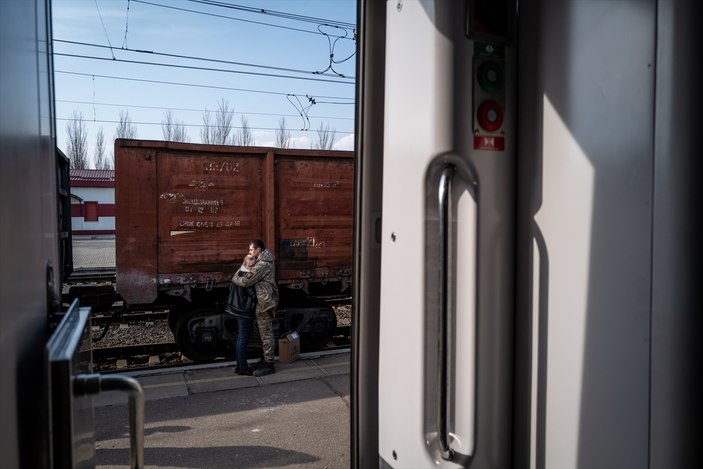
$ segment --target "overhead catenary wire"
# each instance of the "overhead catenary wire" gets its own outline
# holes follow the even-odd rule
[[[192,9],[177,7],[165,1],[127,0],[127,14],[122,24],[124,36],[122,47],[112,46],[106,28],[109,24],[104,23],[101,15],[100,20],[107,39],[107,45],[75,41],[54,39],[55,46],[61,43],[78,46],[108,49],[112,60],[99,56],[109,54],[93,53],[81,54],[84,50],[52,47],[55,57],[69,57],[91,61],[110,61],[154,67],[238,74],[341,84],[354,84],[354,77],[341,75],[331,76],[333,71],[320,77],[320,72],[255,63],[239,62],[210,57],[203,57],[198,50],[195,55],[174,54],[166,52],[144,50],[150,48],[148,44],[139,44],[140,48],[129,48],[127,44],[131,32],[132,12],[141,17],[143,12],[135,8],[137,3],[163,8],[169,8],[199,15],[204,15],[311,34],[324,35],[328,42],[340,40],[355,40],[348,36],[350,31],[356,32],[356,26],[353,24],[276,11],[245,7],[224,2],[208,1],[194,1],[190,3],[201,5]],[[80,62],[73,62],[75,66],[74,70],[54,70],[58,74],[91,77],[93,95],[91,103],[85,96],[83,103],[93,105],[93,123],[120,124],[106,109],[96,111],[95,106],[112,105],[116,107],[132,107],[171,110],[186,110],[190,112],[204,112],[208,110],[139,105],[139,106],[96,102],[96,88],[99,78],[164,85],[252,93],[259,93],[263,95],[286,96],[287,100],[293,99],[299,102],[310,98],[309,93],[292,93],[284,91],[225,86],[207,83],[216,83],[222,80],[214,78],[202,81],[196,77],[185,80],[169,80],[168,76],[161,80],[155,71],[144,72],[134,71],[135,77],[119,76],[108,74],[80,73]],[[355,98],[344,96],[316,96],[310,102],[308,109],[314,104],[345,105],[353,105]],[[132,123],[136,125],[155,126],[163,126],[164,122],[153,122],[158,120],[153,113],[147,113],[150,117]],[[295,114],[268,112],[248,112],[237,111],[236,114],[246,115],[295,117]],[[233,130],[247,128],[252,130],[275,131],[280,129],[274,126],[248,127],[245,121],[242,127],[233,126]],[[317,31],[307,29],[290,27],[291,22],[305,22],[316,25]],[[225,8],[242,12],[231,15],[217,15],[216,8]],[[258,14],[273,18],[271,22],[251,20],[253,14]],[[329,119],[352,120],[354,118],[310,115],[315,119]],[[206,126],[198,123],[187,124],[176,121],[177,124],[190,128],[201,128]],[[334,130],[333,134],[353,133],[353,131]],[[66,67],[70,62],[63,60],[57,63]],[[320,25],[328,26],[335,31],[325,29],[320,30]],[[76,120],[71,118],[57,118],[58,121]],[[268,123],[268,119],[257,119],[261,124]],[[98,64],[91,64],[89,68],[97,70]],[[226,82],[236,83],[235,79],[225,78]],[[291,88],[303,89],[307,87],[295,85]],[[299,131],[308,131],[310,127],[309,122],[305,129]],[[127,54],[139,54],[143,57],[131,56]],[[145,58],[146,53],[155,59]],[[275,73],[261,73],[266,70],[272,71]],[[332,57],[333,64],[339,60]],[[148,78],[140,78],[146,75],[152,75]],[[282,86],[272,85],[280,90]],[[346,56],[349,51],[345,50],[343,55]],[[67,101],[57,100],[57,102],[73,102]],[[96,42],[103,42],[98,37]],[[133,36],[132,45],[136,44]],[[343,60],[351,58],[355,53]],[[304,116],[308,118],[306,109]],[[201,9],[206,11],[195,11]]]
[[[178,86],[225,90],[226,91],[235,91],[282,96],[292,95],[296,95],[296,93],[274,91],[251,89],[233,87],[229,87],[218,85],[211,85],[179,82],[128,77],[80,72],[61,70],[55,70],[55,73],[66,74],[89,77],[95,77],[109,79],[140,82]],[[349,102],[339,104],[354,104],[354,97],[324,96],[316,96],[316,98],[323,99],[349,100]]]
[[[208,62],[273,70],[312,75],[320,75],[322,72],[281,67],[220,59],[202,57],[153,51],[149,50],[124,48],[116,49],[110,46],[92,43],[59,39],[54,39],[54,42],[98,48],[107,49],[111,50],[113,60],[118,61],[125,61],[114,57],[114,50],[121,50],[134,53],[174,58]],[[336,75],[351,80],[356,78],[352,76],[345,76],[335,72]],[[214,69],[204,68],[204,70],[225,71],[221,69]],[[63,53],[55,52],[54,55],[66,55]],[[345,83],[347,82],[334,81],[334,83]],[[295,77],[281,76],[287,78],[293,78]],[[92,56],[84,56],[87,58],[92,58]],[[252,72],[240,72],[243,73],[254,73]],[[175,64],[170,66],[179,66]],[[232,71],[234,74],[238,71]],[[105,60],[105,58],[100,59]]]
[[[272,27],[282,29],[305,33],[319,35],[319,31],[309,30],[287,26],[268,23],[253,20],[249,20],[230,16],[206,12],[180,7],[176,7],[172,5],[166,5],[155,2],[143,0],[131,0],[132,2],[169,9],[191,13],[242,22]],[[356,26],[348,23],[352,29]],[[331,23],[338,23],[334,21],[328,21]]]
[[[108,44],[110,44],[110,48],[112,49],[112,48],[108,33],[103,20],[97,0],[94,0],[94,1],[102,27],[106,37]],[[112,57],[115,58],[113,53]]]
[[[142,105],[121,103],[90,102],[88,101],[70,100],[56,99],[56,102],[72,104],[129,108],[146,109],[170,111],[196,112],[200,113],[208,111],[207,109],[186,108],[157,106]],[[262,116],[293,117],[300,117],[300,114],[290,114],[270,113],[247,111],[232,111],[236,114]],[[312,115],[308,117],[315,119],[336,120],[354,120],[354,117],[322,116]],[[329,104],[353,104],[351,103],[326,103]],[[318,104],[327,102],[322,102],[318,101]],[[94,114],[94,120],[96,120]]]
[[[334,83],[341,84],[349,84],[354,85],[354,81],[343,81],[325,78],[309,77],[304,76],[300,77],[286,75],[246,71],[239,70],[221,69],[209,67],[204,67],[189,65],[141,61],[123,59],[92,56],[54,52],[53,56],[59,56],[102,61],[107,61],[134,64],[184,69],[239,74],[268,77],[288,79],[313,81]]]
[[[293,20],[318,24],[324,23],[338,25],[336,26],[351,28],[355,27],[355,25],[351,23],[319,18],[306,15],[302,15],[279,11],[235,4],[231,4],[226,2],[214,0],[187,0],[191,2],[215,6],[252,13],[283,18]]]
[[[164,122],[134,121],[130,121],[130,124],[135,125],[142,125],[163,126]],[[122,122],[118,120],[98,119],[97,120],[83,121],[88,122],[112,124],[118,124]],[[255,127],[247,126],[246,128],[250,130],[273,131],[279,130],[279,127]],[[330,133],[339,134],[352,134],[353,130],[329,130]],[[201,128],[208,126],[204,124],[193,124],[181,123],[185,127]],[[76,119],[68,117],[56,117],[56,121],[75,121]],[[310,129],[286,129],[287,131],[294,132],[298,131],[303,132],[310,132]],[[229,128],[237,130],[242,129],[245,127],[233,125]]]
[[[122,48],[123,49],[127,48],[128,29],[129,23],[129,18],[130,0],[127,0],[127,7],[125,25],[125,30]]]
[[[354,98],[326,96],[313,97],[309,95],[304,96],[311,103],[305,107],[300,102],[300,95],[293,93],[289,93],[270,91],[197,84],[192,83],[172,82],[167,81],[114,76],[84,73],[59,70],[55,70],[55,73],[90,77],[94,85],[94,81],[95,77],[109,79],[143,82],[150,83],[213,89],[218,89],[232,91],[246,92],[279,96],[285,96],[289,103],[291,103],[298,112],[298,117],[303,118],[303,128],[298,130],[305,131],[309,130],[310,126],[308,111],[312,105],[317,104],[346,105],[354,105]],[[105,121],[95,120],[95,110],[93,122],[116,123],[120,121]],[[291,101],[291,98],[295,98],[300,105],[300,108]],[[272,113],[257,113],[264,115],[274,115],[279,116],[282,114]],[[318,119],[330,119],[329,117],[315,116],[311,117]],[[347,101],[326,101],[323,99],[349,100]],[[91,104],[94,106],[100,103],[96,103],[93,97],[93,102],[84,104]],[[258,130],[272,130],[267,128],[255,129]],[[57,100],[57,102],[72,102],[68,101]],[[353,120],[353,118],[345,118],[348,120]],[[135,107],[147,107],[145,106],[132,106]],[[289,115],[291,118],[296,116]]]
[[[334,58],[336,46],[339,40],[349,39],[356,42],[356,24],[320,18],[254,7],[245,6],[212,0],[187,0],[194,3],[242,11],[249,13],[266,15],[294,21],[300,21],[317,24],[317,33],[326,37],[329,50],[329,61],[327,66],[324,70],[311,72],[317,74],[322,74],[329,71],[340,77],[347,77],[333,68],[335,64],[340,64],[348,60],[356,54],[355,50],[345,58],[338,60]],[[212,15],[207,13],[141,0],[134,1],[149,5],[201,14]],[[213,15],[217,17],[223,17],[234,20],[247,22],[260,25],[280,27],[280,25],[276,25],[220,15]],[[323,27],[341,31],[339,35],[323,31]],[[316,32],[294,28],[285,28],[303,32],[309,32],[314,34]],[[335,37],[334,41],[330,41],[330,37]],[[353,34],[350,38],[350,30]]]
[[[297,95],[287,95],[286,97],[289,102],[298,112],[303,122],[303,128],[299,129],[304,131],[308,130],[310,126],[310,122],[307,111],[309,110],[311,106],[315,104],[314,100],[307,97],[310,103],[308,106],[304,106]],[[293,98],[297,101],[295,102],[290,98]]]
[[[323,74],[329,70],[330,70],[336,75],[344,78],[348,78],[345,75],[335,70],[334,67],[335,64],[339,64],[345,62],[355,55],[355,52],[345,58],[341,60],[335,60],[334,56],[337,43],[343,37],[338,37],[333,41],[330,40],[330,35],[326,33],[322,32],[322,25],[318,26],[318,30],[326,36],[328,44],[329,54],[329,62],[327,68],[321,71],[316,71],[315,74]],[[324,25],[325,26],[334,27],[336,28],[337,26]],[[346,35],[346,29],[345,31],[345,37]]]

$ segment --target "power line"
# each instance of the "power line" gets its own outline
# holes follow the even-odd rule
[[[129,121],[131,125],[140,125],[163,126],[164,122],[133,121]],[[119,124],[122,122],[118,120],[111,120],[95,119],[93,120],[83,120],[87,123],[90,122],[112,124]],[[278,131],[279,127],[251,127],[247,126],[248,130]],[[329,130],[330,133],[339,134],[350,134],[354,131],[340,130]],[[191,124],[181,123],[185,127],[189,127],[202,128],[207,126],[203,124]],[[298,132],[309,132],[314,130],[306,129],[286,129],[287,131]],[[74,121],[77,119],[69,118],[56,117],[56,121]],[[232,129],[241,129],[244,127],[238,126],[228,126]]]
[[[94,0],[95,4],[103,29],[104,32],[106,36],[107,41],[111,49],[111,45],[108,33],[103,20],[97,1],[98,0]],[[113,59],[115,58],[113,53]]]
[[[255,24],[288,30],[317,35],[321,33],[317,31],[307,30],[303,29],[280,25],[239,18],[230,16],[211,13],[179,7],[171,6],[143,0],[131,0],[133,2],[169,9],[202,15],[226,19],[248,23]],[[352,29],[356,27],[355,25],[351,25]]]
[[[61,100],[57,99],[56,102],[75,104],[105,106],[113,107],[130,108],[179,111],[190,112],[204,112],[208,109],[184,108],[179,108],[158,106],[154,106],[130,104],[125,104],[98,102],[81,101],[71,100]],[[245,111],[233,111],[234,114],[267,116],[288,117],[299,117],[299,114],[290,114],[268,113]],[[328,120],[354,120],[353,117],[316,116],[309,116],[310,118]]]
[[[330,35],[326,33],[323,33],[327,39],[329,51],[329,62],[327,68],[324,70],[314,72],[317,74],[323,74],[329,70],[331,70],[334,74],[343,78],[347,78],[345,75],[335,70],[334,67],[335,64],[339,64],[345,62],[355,55],[356,52],[341,60],[336,60],[334,56],[335,56],[335,49],[338,41],[344,37],[338,37],[333,41],[330,40]],[[318,28],[322,34],[322,24]],[[339,26],[334,26],[324,25],[331,27],[336,28]],[[344,30],[345,37],[348,31]]]
[[[124,27],[124,36],[122,47],[112,46],[96,0],[95,5],[98,10],[103,29],[107,38],[108,46],[98,44],[84,43],[73,41],[53,40],[57,43],[73,44],[77,46],[94,47],[105,49],[109,49],[113,61],[118,62],[151,66],[169,67],[173,69],[197,70],[290,79],[304,80],[344,84],[353,84],[354,77],[348,77],[348,81],[338,79],[327,74],[325,78],[321,78],[319,72],[251,63],[228,61],[215,58],[183,55],[127,48],[127,43],[129,28],[131,2],[206,16],[222,18],[239,22],[271,27],[311,34],[319,34],[325,36],[329,44],[330,39],[356,40],[356,25],[352,23],[347,23],[272,10],[267,10],[209,0],[205,1],[185,0],[201,5],[192,9],[175,7],[157,2],[170,3],[165,0],[146,1],[142,0],[127,0],[127,18]],[[186,87],[254,93],[277,96],[296,97],[302,96],[316,103],[337,105],[354,104],[354,97],[336,96],[320,96],[312,97],[308,95],[258,89],[251,89],[195,83],[186,81],[173,81],[89,73],[55,69],[55,73],[59,73],[76,76],[89,77],[93,83],[93,93],[92,102],[87,100],[91,99],[86,95],[87,101],[73,101],[55,100],[61,103],[70,103],[92,105],[95,112],[95,106],[109,106],[148,109],[172,109],[189,112],[207,112],[203,110],[190,108],[166,108],[154,106],[107,103],[96,102],[95,89],[96,78],[100,78],[133,82]],[[67,52],[76,51],[80,54],[60,53],[52,54],[57,57],[70,57],[87,60],[111,60],[104,57],[92,56],[92,52],[103,53],[95,51],[82,50],[76,47],[73,51],[67,48]],[[109,119],[113,115],[112,110],[103,108],[102,113],[107,115],[107,119],[97,119],[94,113],[92,121],[86,122],[100,123],[108,125],[121,123],[121,121]],[[207,12],[214,8],[225,8],[242,12],[241,17],[229,16]],[[152,122],[159,119],[149,119],[146,115],[147,119],[129,123],[139,126],[165,126],[166,122]],[[250,127],[244,123],[243,127],[231,126],[236,130],[246,128],[253,130],[274,132],[281,129],[275,126]],[[155,57],[153,61],[142,56],[131,56],[134,60],[129,60],[130,56],[125,54],[119,54],[114,51],[119,49],[137,54],[150,54]],[[302,24],[300,28],[287,26],[293,22],[313,23],[317,25],[318,31],[303,29],[309,27]],[[256,112],[250,113],[252,115],[278,117],[297,117],[292,114],[287,114]],[[313,118],[322,120],[335,119],[350,121],[354,118],[322,116],[309,116]],[[270,22],[249,19],[254,14],[276,18]],[[176,121],[176,125],[181,125],[187,128],[202,128],[207,125],[198,123],[188,124]],[[275,73],[259,73],[245,69],[248,67],[255,69],[268,69]],[[354,130],[349,131],[335,130],[331,134],[353,134]],[[56,121],[63,122],[76,119],[57,116]],[[309,131],[309,129],[294,129],[287,129],[295,133]],[[195,64],[190,66],[188,61],[201,61],[210,63]],[[291,76],[294,74],[309,74],[309,77]],[[320,30],[321,26],[332,28],[332,31]],[[354,31],[354,37],[347,37],[350,31]],[[334,47],[330,51],[330,57],[334,57]],[[274,120],[261,118],[262,123]],[[59,61],[60,65],[67,64],[67,61]],[[207,67],[214,64],[223,64],[222,68],[216,65]],[[244,68],[241,70],[231,70],[230,68]],[[236,112],[243,116],[248,113],[242,112]],[[90,64],[91,69],[99,65]],[[194,17],[190,17],[186,20],[192,21]],[[82,51],[87,51],[87,54],[81,55]],[[235,81],[228,77],[224,80]],[[200,7],[204,11],[196,11]],[[125,59],[117,59],[121,55]],[[156,58],[157,55],[166,59]],[[198,77],[194,81],[201,81]],[[221,80],[207,80],[216,82]],[[195,53],[200,55],[200,50]],[[139,76],[139,71],[134,73]],[[150,14],[155,13],[152,9]],[[153,113],[148,113],[155,117]]]
[[[230,4],[222,1],[210,0],[187,0],[191,2],[215,6],[252,13],[260,14],[293,20],[318,24],[325,24],[334,25],[342,27],[353,28],[354,24],[332,20],[325,19],[273,10],[269,10],[255,7],[244,6],[235,4]]]
[[[255,93],[281,96],[296,95],[295,93],[280,92],[272,91],[249,89],[229,87],[214,85],[207,85],[191,83],[177,82],[158,80],[136,78],[97,74],[59,70],[55,70],[55,73],[60,73],[81,76],[90,77],[139,82],[170,85],[223,90]],[[338,103],[341,104],[354,104],[354,97],[316,96],[319,99],[328,99],[349,100],[349,103]]]
[[[117,61],[124,61],[121,59],[115,59],[114,50],[122,50],[135,53],[192,60],[211,62],[225,64],[267,69],[313,75],[319,75],[320,72],[264,65],[242,62],[230,61],[226,60],[176,54],[157,52],[149,50],[133,49],[123,47],[119,49],[109,46],[98,44],[74,41],[68,40],[54,39],[55,42],[107,49],[110,49],[112,56],[112,60]],[[352,76],[348,77],[336,73],[336,75],[351,79],[356,78]],[[222,71],[226,71],[221,69],[206,69],[204,70]],[[230,71],[234,73],[254,73],[252,72],[244,72]],[[60,52],[53,55],[62,55]],[[344,82],[334,81],[336,83],[342,83]],[[286,78],[296,78],[290,77],[286,76]]]
[[[127,47],[127,43],[129,20],[130,0],[127,0],[127,9],[126,13],[125,30],[124,37],[122,45],[122,49]]]
[[[93,60],[117,62],[144,65],[167,67],[171,68],[221,72],[278,78],[313,81],[326,82],[341,84],[354,84],[354,82],[348,82],[330,79],[309,77],[298,77],[285,75],[243,71],[194,66],[141,61],[113,58],[100,57],[75,54],[60,53],[54,52],[53,56],[59,56]]]

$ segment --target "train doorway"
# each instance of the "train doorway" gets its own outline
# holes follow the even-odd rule
[[[356,316],[358,331],[353,357],[352,467],[662,467],[693,464],[695,444],[684,436],[696,423],[664,402],[676,401],[685,408],[698,408],[688,391],[697,342],[689,331],[698,328],[695,291],[689,280],[701,256],[690,224],[677,216],[694,209],[688,201],[701,194],[689,175],[701,172],[694,137],[686,135],[702,97],[683,60],[699,38],[700,7],[692,2],[487,2],[473,0],[453,3],[401,1],[361,5],[362,51],[359,103],[359,194],[356,216]],[[692,100],[695,105],[678,114],[678,99]],[[680,280],[677,287],[663,277],[663,270]]]

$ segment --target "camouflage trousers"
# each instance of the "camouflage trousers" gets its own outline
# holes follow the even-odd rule
[[[275,355],[275,342],[272,323],[275,312],[275,308],[272,308],[262,312],[256,311],[256,319],[262,342],[264,361],[267,363],[273,363]]]

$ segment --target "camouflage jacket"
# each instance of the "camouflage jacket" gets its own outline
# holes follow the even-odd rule
[[[232,282],[243,287],[255,286],[257,301],[256,312],[262,312],[277,306],[279,297],[275,276],[274,256],[267,248],[259,256],[256,262],[247,275],[243,277],[235,276],[232,278]]]

